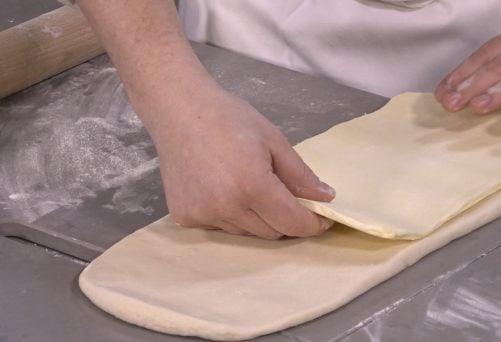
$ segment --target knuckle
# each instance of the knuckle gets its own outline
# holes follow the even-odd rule
[[[223,194],[216,196],[210,200],[206,202],[207,204],[204,209],[205,215],[211,221],[234,221],[234,219],[238,217],[240,210],[240,201],[237,195],[232,190],[228,190]]]
[[[265,178],[267,176],[252,176],[247,179],[241,182],[237,186],[239,190],[240,196],[240,203],[244,206],[250,206],[255,200],[259,198],[269,190],[269,186],[266,185]]]
[[[190,210],[197,219],[206,223],[212,223],[221,220],[227,220],[235,216],[235,207],[238,206],[238,198],[232,186],[223,186],[209,194],[198,199],[197,204],[190,203]]]

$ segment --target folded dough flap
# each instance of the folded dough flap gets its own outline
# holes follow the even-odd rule
[[[337,192],[337,198],[329,204],[301,199],[301,203],[314,212],[369,234],[390,239],[417,239],[427,235],[475,204],[501,190],[501,113],[481,116],[467,110],[457,113],[446,113],[431,94],[407,93],[393,98],[387,105],[375,112],[338,125],[323,133],[296,145],[295,148],[304,160],[322,180],[334,186]]]

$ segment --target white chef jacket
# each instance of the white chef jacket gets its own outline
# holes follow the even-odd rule
[[[407,8],[372,0],[182,0],[180,4],[180,14],[188,36],[192,40],[206,42],[281,66],[300,71],[329,77],[337,82],[385,96],[392,96],[405,91],[433,91],[437,83],[449,72],[489,39],[501,33],[501,0],[436,0],[420,8]]]

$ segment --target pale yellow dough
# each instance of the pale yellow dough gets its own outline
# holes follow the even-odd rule
[[[427,236],[417,241],[385,240],[336,223],[331,230],[317,238],[267,241],[255,238],[234,236],[218,232],[179,228],[168,216],[130,235],[112,247],[91,263],[80,275],[80,288],[96,305],[115,316],[131,323],[166,333],[197,336],[218,340],[241,340],[276,331],[313,319],[337,308],[452,240],[466,234],[501,215],[501,149],[501,119],[499,114],[480,118],[469,113],[444,114],[430,95],[406,94],[396,98],[381,111],[338,126],[297,146],[298,151],[321,177],[336,186],[339,197],[330,205],[310,203],[311,208],[337,220],[352,224],[358,229],[390,238]]]
[[[393,99],[379,111],[336,126],[324,133],[302,142],[295,147],[304,160],[317,174],[321,179],[335,187],[337,191],[337,198],[330,204],[308,201],[302,201],[309,209],[334,220],[373,235],[393,239],[414,239],[423,237],[477,202],[501,189],[501,118],[499,114],[480,116],[468,111],[457,113],[446,113],[431,94],[406,93]]]

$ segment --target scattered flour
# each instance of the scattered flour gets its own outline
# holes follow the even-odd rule
[[[2,133],[0,137],[0,201],[13,220],[31,222],[61,207],[75,207],[81,205],[84,201],[110,189],[115,191],[108,208],[122,213],[129,212],[151,213],[153,209],[146,204],[159,194],[143,190],[137,184],[158,170],[158,161],[152,143],[140,121],[130,106],[115,70],[105,59],[98,59],[98,62],[86,63],[78,67],[71,75],[63,74],[47,82],[43,82],[29,90],[29,99],[17,96],[0,104],[0,129]],[[159,180],[154,189],[162,187]],[[58,83],[57,79],[70,78]],[[58,31],[46,32],[56,35]]]
[[[63,30],[59,27],[58,26],[54,26],[48,27],[50,26],[44,26],[41,31],[44,33],[50,34],[53,38],[58,38],[63,34]]]

